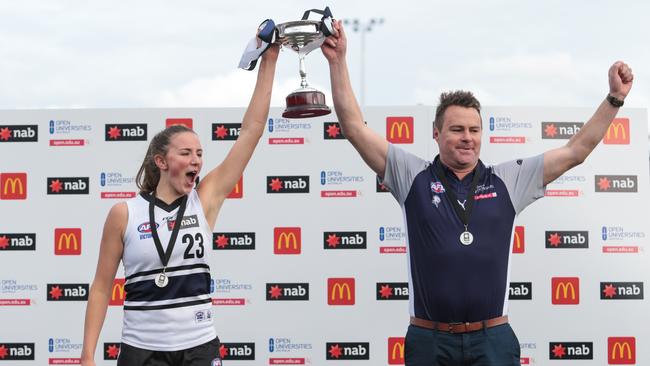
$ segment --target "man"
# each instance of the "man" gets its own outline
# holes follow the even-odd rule
[[[566,145],[534,157],[515,160],[487,168],[479,159],[482,129],[479,103],[470,92],[459,91],[442,94],[435,118],[434,137],[439,146],[439,155],[430,163],[390,144],[381,136],[365,126],[351,87],[346,62],[346,37],[340,21],[333,25],[337,32],[324,43],[322,50],[329,63],[334,105],[344,134],[401,205],[406,220],[408,249],[410,308],[411,320],[405,343],[405,365],[519,365],[520,346],[507,320],[507,307],[510,258],[514,218],[528,205],[544,195],[544,187],[568,170],[583,162],[601,140],[630,90],[633,78],[631,69],[620,61],[611,66],[609,73],[609,93],[592,117]]]

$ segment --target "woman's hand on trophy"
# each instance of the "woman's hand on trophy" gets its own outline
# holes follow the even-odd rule
[[[333,35],[329,36],[325,41],[321,47],[323,53],[330,64],[345,59],[347,44],[347,40],[343,26],[341,20],[336,20],[332,23],[334,32]]]
[[[278,43],[270,45],[270,47],[263,53],[262,57],[263,61],[272,62],[276,62],[278,58],[280,46]]]

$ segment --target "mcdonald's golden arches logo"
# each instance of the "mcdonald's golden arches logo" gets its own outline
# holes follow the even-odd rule
[[[515,226],[514,234],[513,236],[512,253],[516,254],[520,254],[525,252],[525,227],[523,226]]]
[[[109,301],[109,305],[114,306],[123,306],[126,295],[125,288],[125,278],[115,278],[111,290],[111,296]]]
[[[55,228],[54,242],[55,248],[55,255],[80,255],[81,253],[82,237],[80,228]]]
[[[603,144],[630,144],[630,133],[629,118],[615,118],[610,125],[603,139]]]
[[[235,186],[234,186],[232,190],[226,198],[234,199],[238,199],[243,198],[243,175],[242,175]]]
[[[608,337],[608,364],[613,365],[617,365],[636,364],[636,356],[635,337]]]
[[[552,277],[552,289],[551,293],[552,299],[552,304],[559,305],[568,305],[579,304],[579,277]]]
[[[25,200],[27,195],[27,173],[0,173],[0,199],[7,200]]]
[[[388,365],[401,365],[405,364],[404,355],[404,343],[405,337],[388,337]]]
[[[329,305],[355,305],[355,278],[328,278],[328,295],[327,297]]]
[[[386,137],[389,142],[399,144],[412,144],[414,141],[414,117],[387,117],[386,122]]]
[[[301,227],[275,227],[274,230],[274,254],[301,254]]]

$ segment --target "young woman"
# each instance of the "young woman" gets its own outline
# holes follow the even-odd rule
[[[194,189],[202,166],[202,148],[198,137],[192,130],[182,126],[172,126],[157,134],[152,140],[136,179],[141,192],[136,198],[112,207],[105,222],[96,274],[90,290],[85,319],[84,340],[81,361],[84,366],[95,366],[94,356],[98,339],[106,314],[112,286],[121,259],[124,266],[126,279],[122,343],[117,366],[152,365],[220,365],[219,352],[219,341],[212,323],[210,288],[210,271],[206,258],[211,242],[213,227],[223,202],[242,174],[263,132],[268,115],[275,68],[278,55],[278,46],[274,45],[264,53],[251,100],[243,119],[240,135],[221,164],[209,172]]]

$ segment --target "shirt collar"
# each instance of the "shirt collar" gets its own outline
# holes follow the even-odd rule
[[[484,171],[484,166],[481,160],[479,158],[477,165],[477,169],[472,171],[468,174],[461,180],[459,180],[455,173],[447,166],[441,161],[439,153],[435,158],[432,163],[442,168],[442,170],[445,174],[446,178],[454,181],[455,182],[460,182],[464,185],[470,185],[474,176],[475,172],[480,174]]]

